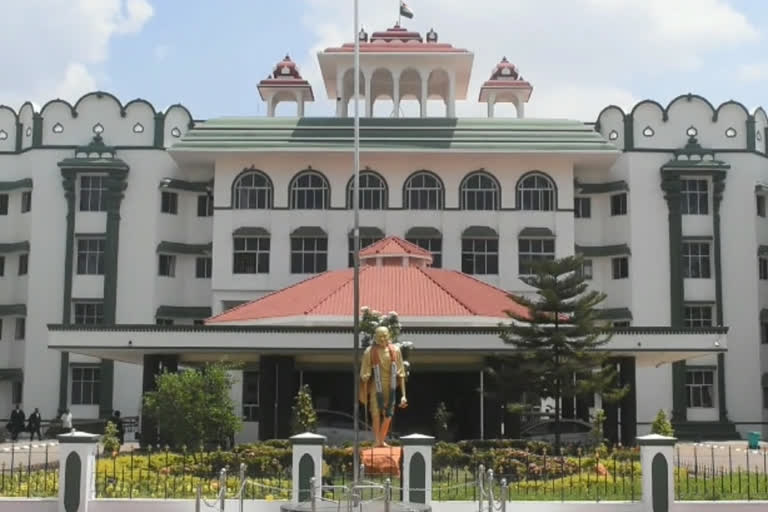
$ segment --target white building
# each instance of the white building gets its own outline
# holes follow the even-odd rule
[[[762,428],[767,416],[761,386],[768,386],[768,331],[768,229],[764,195],[768,190],[768,117],[762,108],[752,113],[735,101],[715,107],[705,99],[689,93],[664,106],[647,99],[628,112],[609,105],[594,122],[523,118],[532,87],[505,58],[478,92],[468,88],[474,54],[441,42],[433,30],[425,36],[397,27],[370,36],[361,32],[362,191],[361,233],[365,244],[386,236],[404,237],[433,252],[433,265],[463,271],[506,291],[527,292],[518,276],[531,258],[584,253],[593,286],[608,293],[604,315],[621,328],[614,341],[637,360],[637,429],[644,432],[660,407],[672,412],[682,436],[726,437]],[[328,99],[336,102],[336,118],[303,118],[303,105],[315,96],[289,57],[278,63],[272,76],[258,85],[270,116],[197,120],[181,104],[159,111],[142,99],[124,103],[106,92],[90,93],[72,105],[56,99],[37,110],[28,102],[18,110],[0,106],[0,413],[8,414],[15,401],[52,417],[58,408],[70,406],[76,418],[97,418],[119,408],[124,416],[138,415],[142,388],[151,387],[153,372],[164,364],[173,367],[234,354],[250,365],[242,375],[243,389],[234,390],[249,419],[267,421],[257,404],[285,402],[291,395],[272,388],[282,367],[292,386],[308,371],[347,372],[349,353],[302,359],[286,348],[290,334],[269,346],[255,320],[226,329],[192,325],[241,303],[305,280],[317,272],[346,268],[350,263],[352,47],[350,43],[318,53]],[[488,119],[455,119],[455,102],[473,96],[488,104]],[[489,352],[470,359],[471,346],[451,346],[459,368],[476,376]],[[273,117],[277,103],[296,102],[298,117]],[[370,119],[380,98],[392,99],[392,116]],[[309,328],[327,321],[307,318],[269,323]],[[499,102],[513,103],[518,119],[493,115]],[[445,101],[440,118],[427,111],[427,99]],[[400,103],[416,99],[416,117],[404,118]],[[280,434],[275,407],[268,432]],[[566,412],[583,415],[586,406],[572,403]],[[154,369],[141,369],[150,356]],[[173,362],[156,355],[173,353]]]

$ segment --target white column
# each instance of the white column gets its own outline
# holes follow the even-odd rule
[[[275,108],[274,95],[267,97],[267,105],[268,111],[267,116],[270,117],[274,117],[275,115]]]
[[[421,74],[421,86],[420,109],[420,113],[422,118],[427,117],[427,110],[428,88],[428,83],[429,75]]]
[[[408,503],[417,503],[430,506],[432,496],[432,448],[435,441],[434,437],[418,434],[413,434],[400,438],[403,451],[403,477],[402,481],[403,491],[403,502]],[[423,469],[419,463],[414,464],[414,458],[418,454],[424,460]]]
[[[521,119],[525,117],[525,103],[521,100],[519,100],[517,106],[516,105],[517,117],[519,119]]]
[[[322,485],[323,447],[326,440],[325,436],[307,432],[302,434],[296,435],[290,438],[292,445],[292,503],[298,503],[301,501],[308,501],[311,494],[309,487],[308,476],[314,477],[316,488]],[[307,470],[308,474],[303,474],[303,470]],[[311,467],[308,465],[311,460]]]
[[[298,117],[304,117],[304,113],[305,109],[304,101],[305,100],[301,99],[297,101],[297,111]]]
[[[341,117],[345,118],[349,117],[349,108],[350,98],[343,98],[342,103],[342,112]]]
[[[494,116],[495,103],[496,95],[494,94],[490,94],[488,98],[487,104],[488,112],[488,118],[493,118]]]
[[[372,87],[371,80],[372,72],[367,75],[364,74],[365,85],[364,83],[365,97],[365,116],[369,118],[373,117],[373,98],[371,97],[371,93]]]
[[[339,68],[337,68],[336,91],[336,117],[343,117],[343,104],[345,96],[344,87],[343,81],[344,75],[343,71]]]
[[[674,464],[673,457],[676,438],[654,434],[636,438],[640,449],[640,459],[642,471],[642,497],[643,509],[649,511],[654,510],[654,503],[667,503],[667,510],[672,510],[674,498]],[[664,493],[662,496],[654,496],[654,489]],[[653,466],[656,460],[656,467]]]
[[[448,97],[446,100],[447,107],[446,109],[447,117],[452,118],[456,117],[455,112],[455,74],[450,72],[449,77],[449,86]]]
[[[89,508],[89,502],[95,499],[95,474],[96,470],[95,457],[100,436],[74,430],[70,433],[62,434],[57,437],[59,445],[59,479],[58,512],[87,512]]]
[[[394,117],[396,118],[400,117],[400,72],[396,73],[392,73],[393,79],[393,98]]]

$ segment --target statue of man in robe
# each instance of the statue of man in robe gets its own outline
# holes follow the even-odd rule
[[[370,411],[376,447],[388,446],[385,442],[391,423],[395,408],[397,383],[399,383],[401,394],[399,405],[402,409],[408,406],[405,383],[406,373],[401,352],[399,348],[391,342],[390,333],[387,327],[380,326],[375,329],[374,342],[365,350],[362,360],[360,375],[361,382],[359,399],[362,404],[366,405]]]

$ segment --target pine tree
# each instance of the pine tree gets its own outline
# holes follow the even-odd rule
[[[670,437],[674,437],[674,430],[663,409],[660,409],[651,427],[651,433]]]
[[[598,350],[610,341],[610,333],[598,322],[596,308],[607,297],[603,293],[589,289],[581,272],[582,258],[573,256],[555,260],[543,260],[534,266],[536,274],[519,278],[536,290],[536,297],[531,299],[518,295],[509,296],[527,309],[527,315],[509,311],[512,323],[502,326],[501,339],[515,347],[517,351],[504,362],[514,368],[516,377],[512,387],[518,390],[554,399],[555,405],[555,453],[560,454],[560,432],[561,398],[601,393],[604,401],[612,402],[620,399],[628,389],[618,389],[615,368],[607,363],[608,353]]]
[[[312,402],[311,388],[306,384],[300,388],[296,396],[292,411],[292,430],[294,434],[300,434],[306,432],[314,432],[317,422],[317,415]]]

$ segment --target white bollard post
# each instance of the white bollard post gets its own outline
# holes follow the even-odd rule
[[[641,465],[642,470],[643,510],[649,512],[667,512],[672,508],[674,499],[674,464],[673,459],[674,449],[677,439],[673,437],[668,437],[654,434],[636,438],[640,447]]]
[[[432,448],[435,441],[435,437],[417,434],[414,434],[400,438],[403,449],[403,467],[402,471],[403,501],[407,503],[430,505],[432,496]]]
[[[75,431],[57,436],[59,444],[59,487],[58,512],[87,512],[91,500],[95,499],[95,480],[96,466],[95,457],[99,439],[99,435]]]
[[[314,476],[315,487],[322,487],[322,481],[323,447],[326,440],[325,436],[307,432],[290,437],[292,445],[292,503],[306,502],[311,500],[311,481]]]

